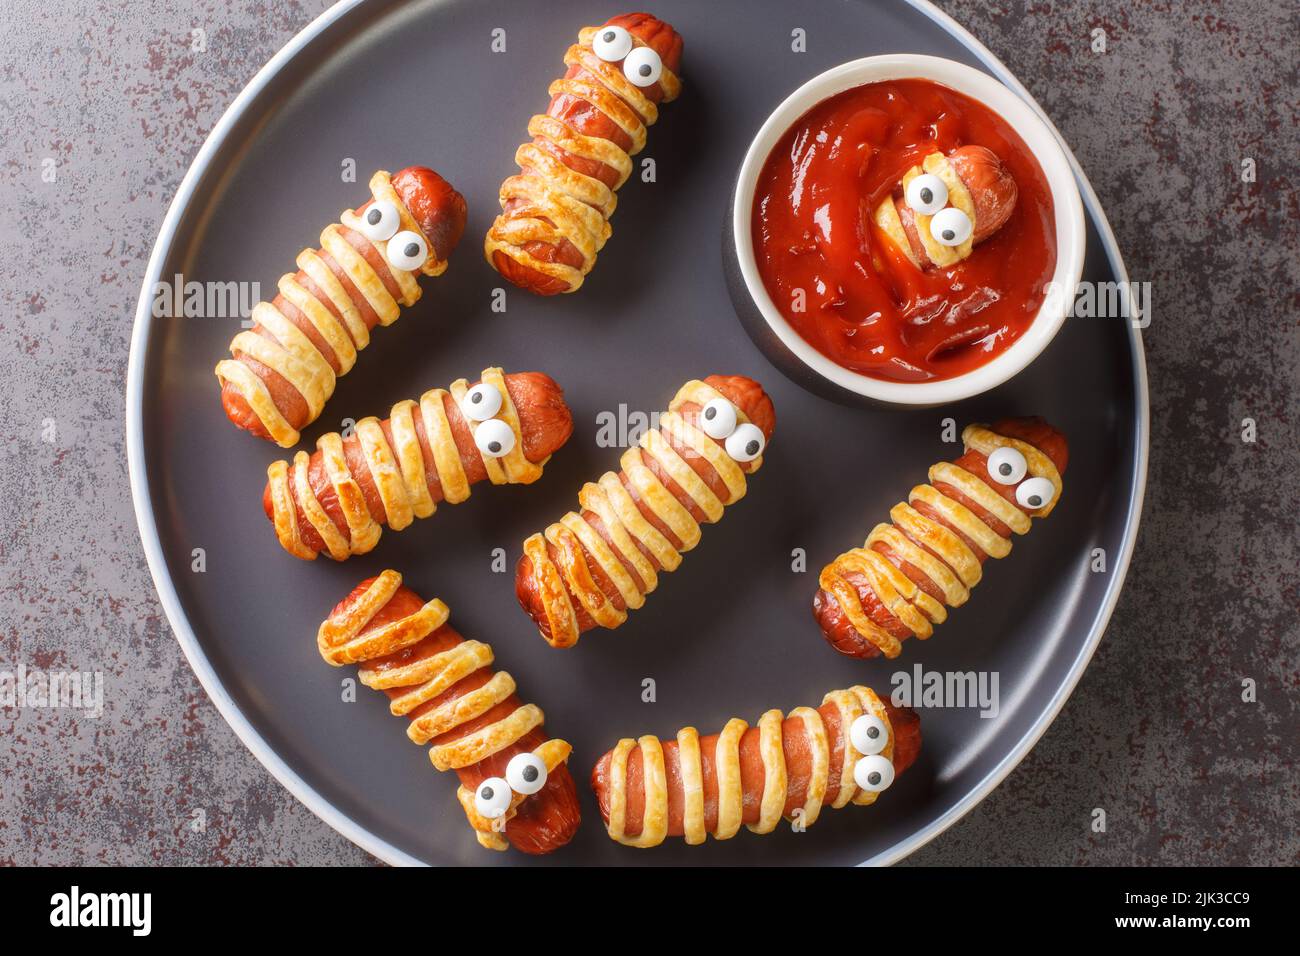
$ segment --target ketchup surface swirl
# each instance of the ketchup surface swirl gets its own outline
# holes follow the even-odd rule
[[[751,226],[759,273],[776,307],[805,341],[840,366],[881,380],[919,382],[949,378],[983,365],[1010,346],[1033,322],[1056,264],[1053,202],[1045,176],[1025,143],[999,115],[972,99],[929,80],[911,79],[863,85],[831,97],[804,114],[783,136],[766,161],[757,181]],[[947,153],[970,144],[990,149],[1014,178],[1019,193],[1008,221],[974,248],[969,257],[947,268],[918,269],[873,223],[872,212],[887,196],[902,196],[901,177],[933,152]]]

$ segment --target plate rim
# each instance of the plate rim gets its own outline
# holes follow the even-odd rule
[[[297,33],[259,69],[221,115],[190,164],[164,216],[143,277],[131,337],[125,396],[126,448],[133,510],[150,574],[168,623],[192,671],[223,719],[253,756],[307,809],[341,835],[371,855],[393,866],[429,865],[354,821],[294,771],[249,721],[227,691],[204,652],[183,610],[163,554],[147,478],[143,430],[144,356],[152,322],[151,293],[199,181],[237,122],[278,73],[320,34],[367,0],[338,0]],[[936,838],[982,802],[1037,744],[1073,692],[1104,635],[1125,582],[1134,551],[1146,489],[1149,449],[1149,390],[1141,331],[1129,322],[1128,329],[1138,420],[1133,472],[1129,477],[1133,493],[1125,519],[1120,553],[1089,635],[1051,701],[1011,751],[949,810],[922,829],[857,865],[893,865]],[[1130,281],[1112,229],[1093,188],[1065,139],[1032,95],[993,53],[954,19],[927,0],[903,0],[959,42],[998,80],[1028,103],[1057,139],[1076,177],[1083,202],[1101,238],[1111,270],[1122,283]]]

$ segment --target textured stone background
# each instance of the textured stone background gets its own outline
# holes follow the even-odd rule
[[[1296,761],[1300,646],[1297,384],[1300,380],[1300,210],[1293,180],[1300,147],[1296,44],[1300,6],[1267,2],[1122,4],[1106,2],[944,2],[940,4],[986,43],[1025,82],[1070,142],[1109,214],[1133,278],[1154,283],[1154,320],[1145,337],[1152,388],[1152,450],[1149,486],[1137,556],[1107,638],[1062,714],[1028,758],[980,807],[909,861],[915,864],[1300,863]],[[326,0],[67,0],[3,0],[0,17],[0,331],[7,347],[0,351],[0,516],[0,665],[104,671],[106,713],[96,721],[60,710],[0,710],[0,863],[365,863],[371,859],[312,816],[265,772],[222,721],[191,674],[155,600],[132,513],[123,441],[123,389],[135,297],[159,221],[194,153],[222,111],[262,62],[326,6]],[[1242,443],[1239,424],[1248,415],[1258,422],[1258,442]],[[208,53],[190,52],[191,28],[207,31]],[[1108,811],[1106,834],[1088,827],[1095,806]],[[1244,677],[1257,682],[1258,703],[1240,700]],[[1241,162],[1255,160],[1257,182],[1241,182]],[[1097,27],[1107,34],[1104,55],[1090,48]],[[57,164],[56,183],[40,178],[47,157]],[[207,816],[205,833],[188,826],[197,809]]]

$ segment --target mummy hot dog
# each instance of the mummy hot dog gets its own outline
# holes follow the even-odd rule
[[[486,236],[484,250],[489,263],[513,284],[542,295],[577,291],[611,232],[608,221],[616,206],[616,192],[632,173],[632,157],[645,146],[647,128],[657,121],[657,104],[675,99],[682,88],[677,76],[683,41],[671,26],[646,13],[616,16],[600,27],[585,27],[564,56],[567,72],[548,88],[552,98],[545,114],[533,116],[527,128],[533,140],[521,146],[514,157],[521,173],[505,180],[500,190],[501,211]]]
[[[580,513],[572,512],[524,542],[524,552],[517,567],[516,592],[521,605],[553,647],[572,647],[582,633],[595,627],[617,628],[657,585],[659,572],[676,570],[684,552],[696,547],[701,535],[700,524],[718,522],[726,507],[746,494],[746,476],[761,467],[761,456],[775,425],[771,401],[755,381],[741,376],[712,376],[683,385],[657,427],[642,434],[638,446],[623,453],[620,473],[606,472],[597,483],[586,483],[579,494]]]
[[[232,358],[218,362],[215,372],[222,386],[222,403],[228,417],[235,425],[287,448],[297,443],[300,429],[316,419],[335,388],[336,379],[350,371],[376,324],[387,326],[422,295],[415,275],[441,275],[465,225],[465,199],[432,169],[410,166],[391,177],[381,170],[368,183],[373,198],[356,210],[347,210],[321,233],[321,249],[302,251],[297,258],[298,272],[280,277],[278,295],[270,302],[258,302],[251,315],[255,326],[236,335],[230,345]]]
[[[448,390],[432,389],[415,401],[398,402],[384,422],[370,416],[356,423],[353,435],[323,434],[314,454],[298,451],[292,462],[278,461],[269,466],[263,506],[283,547],[297,557],[312,560],[322,551],[337,561],[372,550],[385,524],[395,531],[435,512],[438,502],[459,503],[470,495],[470,485],[486,478],[494,484],[531,483],[539,477],[550,455],[566,442],[572,430],[572,419],[559,386],[548,376],[539,372],[503,374],[501,368],[488,368],[477,384],[458,379]]]
[[[935,152],[926,156],[920,165],[912,167],[902,178],[901,195],[888,197],[879,204],[874,215],[874,222],[895,247],[918,269],[951,266],[970,256],[973,247],[1001,228],[1010,216],[1017,199],[1017,184],[994,153],[981,146],[967,145],[945,154]]]
[[[1003,557],[1011,551],[1010,533],[1026,534],[1033,518],[1044,518],[1053,510],[1062,490],[1062,476],[1068,461],[1066,438],[1040,418],[1003,419],[992,426],[970,425],[962,432],[966,452],[954,462],[940,462],[929,469],[930,484],[913,487],[907,502],[896,504],[890,513],[893,524],[877,524],[862,546],[839,556],[821,571],[813,612],[828,642],[838,651],[852,657],[899,656],[902,641],[913,636],[925,640],[946,617],[946,607],[963,605],[982,576],[982,562],[988,557]]]
[[[546,854],[569,842],[581,821],[576,789],[566,764],[571,748],[567,741],[548,739],[543,728],[544,715],[537,706],[521,702],[510,674],[492,670],[493,654],[490,645],[465,639],[448,624],[449,610],[439,599],[425,602],[403,584],[399,572],[388,570],[359,584],[330,614],[318,631],[318,649],[331,665],[359,664],[360,682],[389,696],[391,713],[409,718],[408,737],[417,744],[431,744],[430,759],[438,770],[456,770],[461,782],[456,795],[481,846],[500,851],[510,846],[530,854]]]
[[[594,766],[591,779],[610,838],[625,845],[644,848],[659,845],[667,836],[682,836],[692,845],[703,843],[708,834],[721,841],[736,835],[742,824],[755,833],[770,833],[782,818],[810,827],[817,819],[823,806],[869,805],[913,762],[920,747],[919,717],[910,709],[894,707],[865,686],[826,693],[820,708],[799,707],[784,717],[779,709],[766,712],[754,727],[735,717],[719,733],[701,738],[694,727],[683,728],[671,742],[644,735],[639,740],[623,739]]]

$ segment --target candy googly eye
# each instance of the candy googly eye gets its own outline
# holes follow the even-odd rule
[[[659,55],[652,49],[648,47],[637,47],[627,54],[623,64],[623,70],[625,75],[630,82],[639,87],[648,87],[659,81],[662,71],[662,65]]]
[[[545,763],[532,752],[518,753],[509,762],[506,769],[506,778],[513,792],[525,795],[531,795],[542,789],[546,782],[548,773]]]
[[[996,482],[1006,485],[1015,485],[1023,479],[1027,471],[1027,463],[1023,454],[1014,448],[1004,446],[997,449],[987,458],[987,472]]]
[[[393,236],[386,247],[387,257],[390,264],[397,268],[410,271],[418,269],[424,262],[428,255],[428,248],[424,238],[412,231],[402,231]]]
[[[867,755],[858,760],[853,771],[855,783],[863,791],[874,793],[878,793],[888,788],[894,780],[894,769],[891,761],[880,755]]]
[[[507,423],[498,419],[488,419],[479,424],[474,432],[475,443],[479,450],[486,456],[492,458],[500,458],[506,456],[515,446],[515,436],[513,431]]]
[[[468,390],[461,402],[460,407],[463,415],[469,420],[479,422],[493,418],[499,411],[503,404],[501,394],[497,388],[487,383],[480,383]]]
[[[935,214],[930,222],[930,232],[935,241],[945,246],[952,247],[959,246],[971,236],[973,228],[970,218],[961,210],[955,207],[946,207]]]
[[[863,755],[870,755],[879,754],[884,748],[888,742],[889,736],[888,728],[879,718],[871,714],[861,714],[852,724],[850,728],[850,741],[855,749]]]
[[[505,779],[497,777],[490,777],[480,783],[475,794],[475,807],[478,813],[486,819],[493,820],[498,819],[505,814],[510,807],[513,797],[510,786]]]
[[[948,201],[948,188],[941,178],[932,174],[925,174],[914,177],[908,184],[905,191],[905,200],[908,206],[917,213],[933,216],[945,208]]]
[[[633,40],[629,32],[621,26],[603,26],[593,37],[593,50],[600,59],[609,62],[616,62],[625,58],[631,51],[633,47]]]
[[[756,426],[750,423],[744,423],[737,426],[725,441],[725,449],[730,457],[739,462],[747,462],[752,461],[760,456],[765,446],[765,438],[762,431]]]
[[[1036,510],[1046,507],[1053,500],[1055,493],[1055,488],[1051,481],[1042,477],[1034,477],[1025,481],[1016,488],[1016,500],[1023,507],[1030,510]]]
[[[383,200],[376,200],[369,205],[360,216],[359,231],[372,241],[385,241],[394,236],[401,224],[399,211],[393,203]]]
[[[703,431],[712,438],[723,441],[735,431],[737,424],[737,415],[735,407],[731,402],[724,398],[717,398],[708,402],[701,411],[699,418]]]

